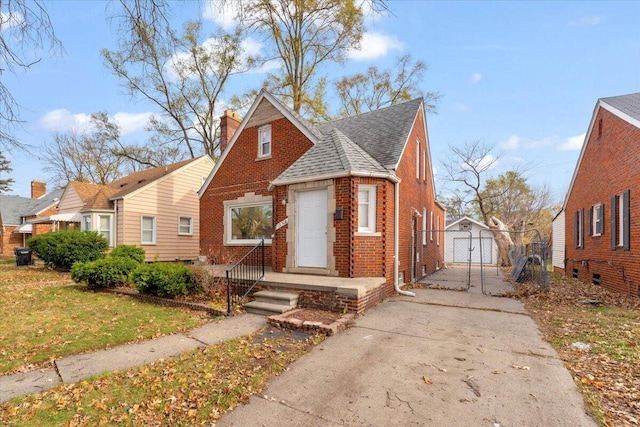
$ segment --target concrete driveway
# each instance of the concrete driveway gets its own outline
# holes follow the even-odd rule
[[[273,380],[262,395],[252,397],[249,403],[223,416],[217,426],[478,426],[501,427],[544,426],[593,426],[597,425],[585,412],[582,397],[554,350],[543,340],[537,327],[517,300],[482,295],[479,284],[466,292],[445,290],[417,289],[415,297],[394,297],[366,312],[350,330],[328,339],[292,365],[289,370]]]

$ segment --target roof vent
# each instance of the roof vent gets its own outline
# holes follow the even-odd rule
[[[139,179],[137,183],[139,184],[144,182],[145,181],[147,180],[145,179]]]
[[[127,185],[126,181],[125,183],[121,183],[120,185],[120,189],[121,188]]]

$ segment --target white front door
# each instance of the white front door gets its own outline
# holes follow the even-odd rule
[[[327,189],[321,190],[307,191],[297,193],[297,228],[296,232],[297,238],[297,267],[308,267],[327,268]]]

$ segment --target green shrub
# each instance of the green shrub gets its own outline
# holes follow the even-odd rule
[[[85,262],[76,262],[71,269],[71,278],[77,282],[86,282],[89,288],[109,288],[123,285],[129,283],[129,273],[141,264],[132,258],[124,257],[116,257],[103,258],[95,261]]]
[[[48,233],[35,236],[27,240],[27,245],[31,251],[44,261],[47,265],[57,269],[62,269],[69,270],[75,262],[84,262],[93,261],[102,258],[108,247],[108,241],[102,236],[96,232],[90,231],[60,231],[58,232]]]
[[[163,297],[173,297],[199,291],[198,285],[193,279],[192,275],[188,267],[182,264],[160,263],[138,265],[136,269],[131,272],[130,278],[140,293],[155,295]]]
[[[108,255],[108,257],[119,257],[130,258],[134,260],[139,263],[145,262],[145,250],[139,247],[131,245],[121,245],[115,247]]]

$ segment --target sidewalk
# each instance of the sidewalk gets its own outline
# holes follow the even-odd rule
[[[139,343],[120,346],[105,350],[65,357],[54,362],[56,369],[43,369],[31,372],[0,376],[0,404],[14,397],[27,394],[38,393],[63,383],[74,383],[91,376],[116,370],[123,370],[150,363],[159,359],[176,356],[184,351],[213,345],[254,332],[266,325],[266,317],[250,314],[244,314],[207,324],[183,334],[175,334]]]

